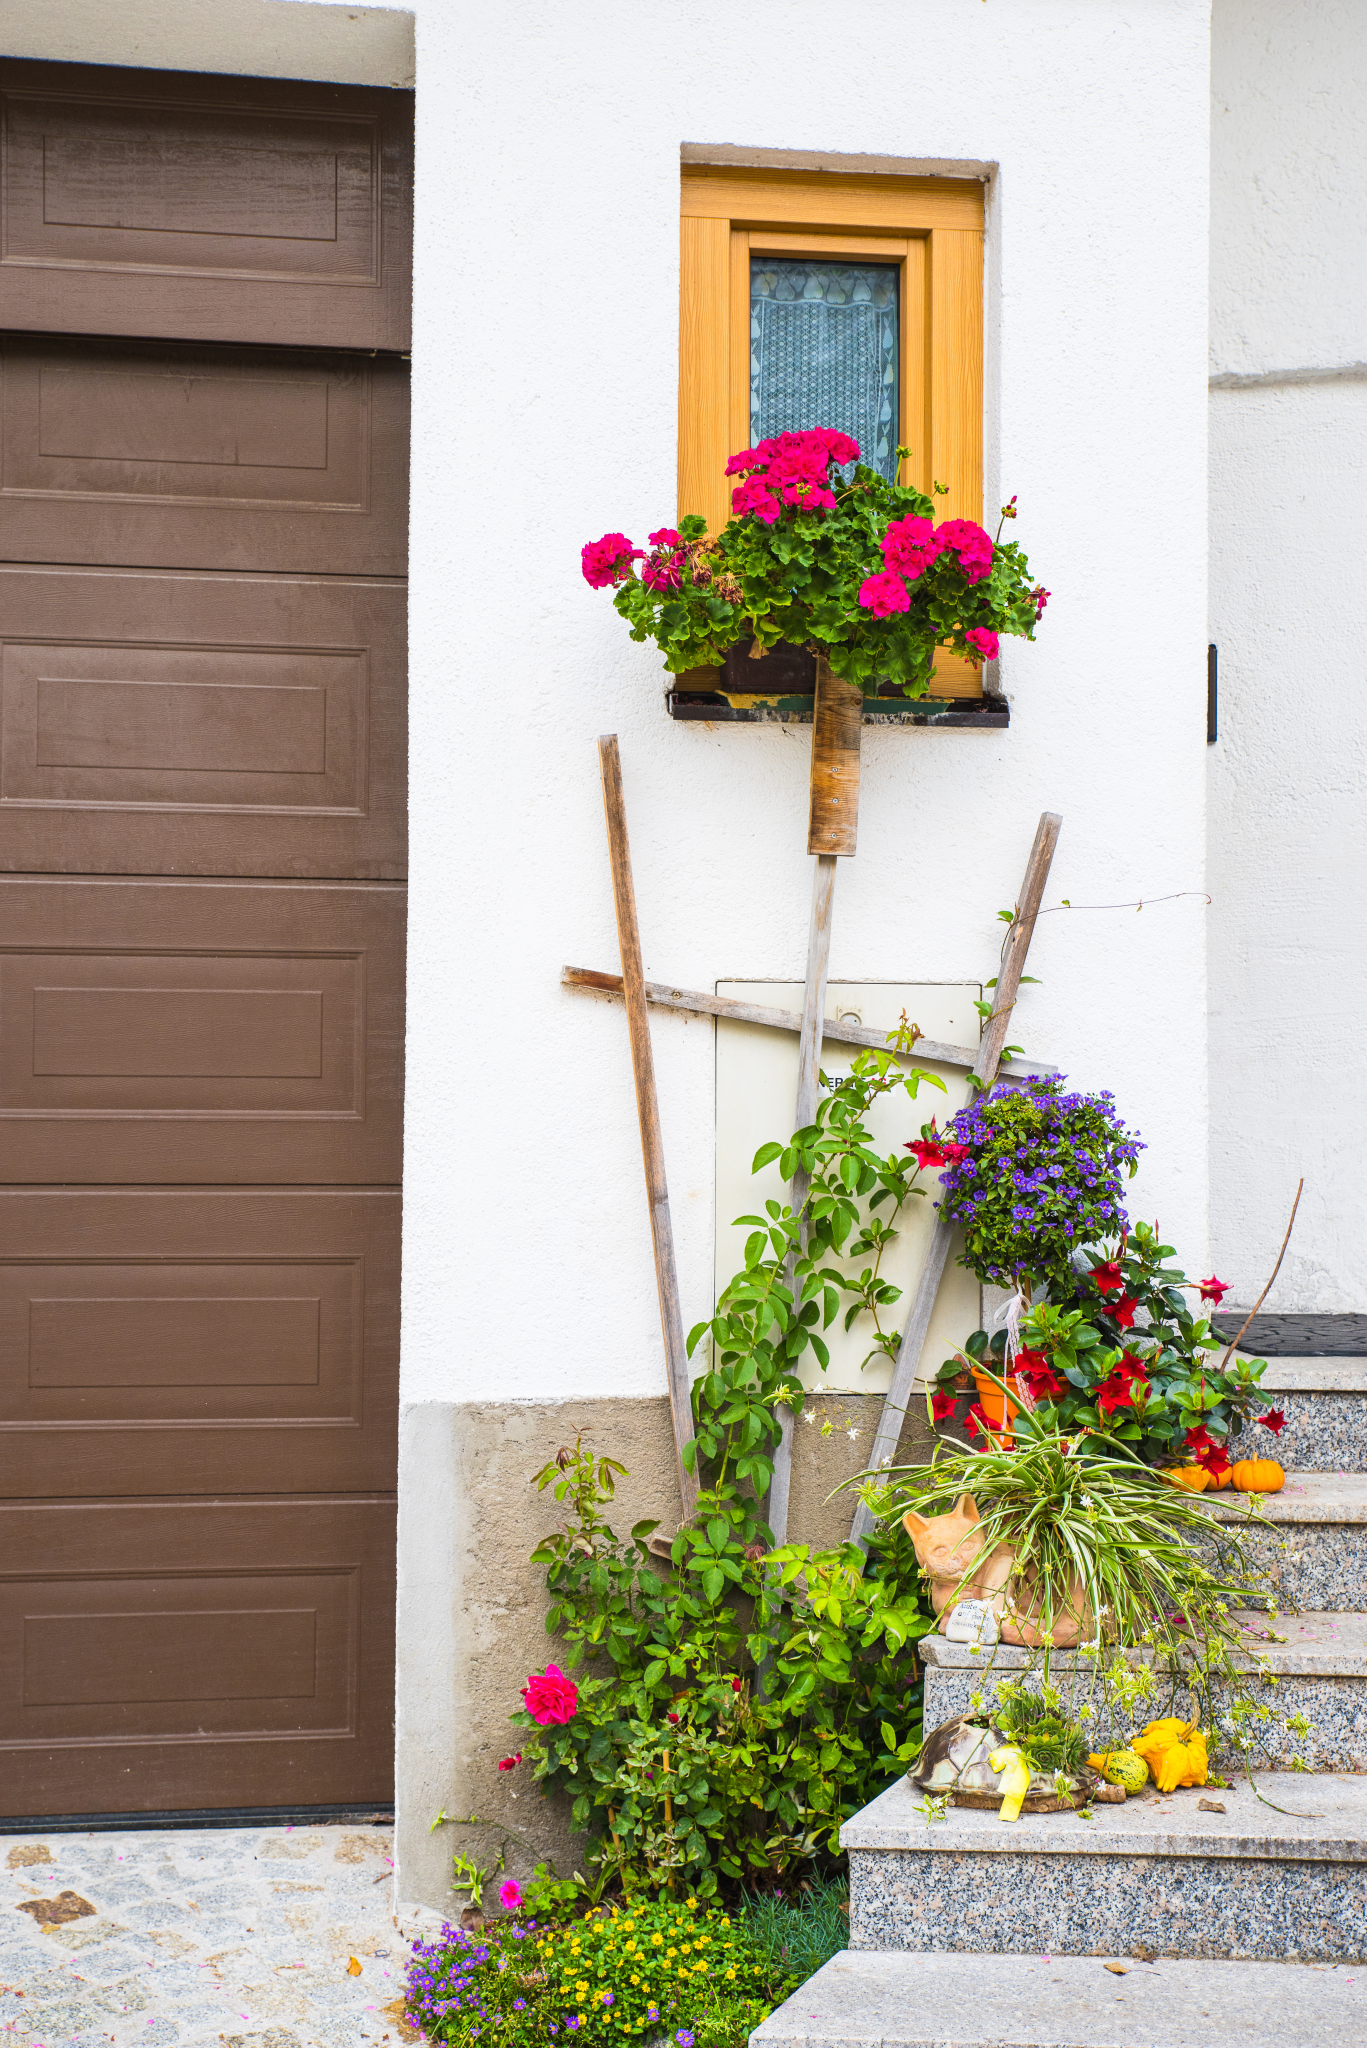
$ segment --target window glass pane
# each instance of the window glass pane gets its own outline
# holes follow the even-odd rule
[[[861,460],[895,482],[898,431],[899,265],[751,258],[751,443],[787,430],[829,427],[850,434],[861,446]]]

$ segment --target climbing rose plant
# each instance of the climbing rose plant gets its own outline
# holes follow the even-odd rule
[[[708,536],[704,518],[691,515],[649,534],[649,550],[638,549],[624,533],[610,533],[582,548],[582,573],[593,588],[613,588],[615,606],[637,641],[655,640],[671,673],[721,665],[731,648],[748,639],[757,655],[785,642],[825,656],[833,673],[875,695],[881,681],[898,685],[907,697],[922,697],[930,686],[937,647],[945,647],[976,662],[996,657],[1002,634],[1030,639],[1050,593],[1031,581],[1027,559],[1016,543],[1001,541],[1002,524],[1016,517],[1015,498],[1004,508],[995,539],[973,521],[954,519],[934,524],[934,500],[858,462],[859,444],[833,429],[779,434],[731,457],[733,515],[719,535]]]

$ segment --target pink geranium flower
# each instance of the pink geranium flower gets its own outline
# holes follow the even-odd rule
[[[524,1704],[531,1717],[540,1725],[564,1724],[576,1717],[578,1696],[577,1687],[555,1664],[549,1664],[544,1673],[531,1673],[522,1694]]]
[[[519,1883],[512,1879],[506,1879],[499,1887],[499,1901],[503,1909],[510,1912],[519,1910],[523,1904],[523,1894]]]
[[[888,617],[893,614],[908,611],[910,604],[909,593],[901,577],[887,571],[864,580],[860,588],[858,601],[861,607],[870,611],[875,617]]]
[[[999,648],[998,634],[988,629],[982,628],[973,628],[966,633],[966,641],[985,659],[997,659]]]
[[[994,556],[993,542],[983,528],[974,522],[965,520],[951,520],[942,523],[936,530],[936,536],[942,548],[952,548],[967,582],[974,585],[989,573]]]
[[[609,533],[596,542],[585,544],[581,551],[582,572],[586,581],[594,588],[607,587],[622,580],[629,571],[631,562],[642,557],[643,551],[634,547],[628,537],[620,533]]]
[[[910,516],[889,525],[883,540],[884,560],[887,570],[914,580],[943,552],[944,544],[929,519]]]
[[[732,491],[732,512],[739,516],[752,513],[765,524],[772,524],[777,521],[780,511],[779,501],[768,488],[764,479],[758,475],[750,475]]]

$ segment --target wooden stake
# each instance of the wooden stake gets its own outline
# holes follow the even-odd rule
[[[802,1012],[744,1002],[648,981],[644,985],[647,1005],[684,1013],[710,1016],[800,1034],[803,1022]],[[918,1037],[913,1048],[901,1052],[889,1046],[884,1032],[829,1017],[823,1021],[822,1034],[825,1039],[892,1053],[893,1057],[910,1064],[937,1064],[973,1069],[981,1050]],[[619,998],[624,994],[621,975],[565,965],[561,971],[561,986]],[[999,1072],[1004,1076],[1051,1075],[1059,1070],[1054,1064],[1021,1056],[1002,1063]]]
[[[810,789],[808,853],[815,855],[852,856],[856,851],[863,699],[858,687],[832,675],[825,656],[817,654]]]
[[[1000,1060],[1062,820],[1058,814],[1045,813],[1041,816],[1030,855],[1015,916],[1008,935],[998,976],[993,1009],[985,1028],[973,1072],[988,1088],[997,1077]],[[952,1241],[954,1225],[941,1215],[937,1220],[925,1264],[902,1336],[893,1374],[868,1463],[874,1471],[890,1466],[895,1456],[905,1414],[913,1390],[935,1300]],[[864,1541],[873,1527],[873,1516],[861,1498],[850,1530],[854,1541]]]
[[[825,1008],[836,863],[835,854],[817,855],[814,872],[803,1009],[800,1022],[799,1065],[794,1129],[801,1129],[815,1122],[822,1029]],[[782,1432],[775,1452],[772,1484],[768,1496],[767,1518],[777,1546],[787,1541],[794,1411],[785,1404],[776,1411]],[[796,1211],[807,1198],[809,1176],[800,1168],[791,1183],[790,1200]],[[785,1277],[792,1284],[791,1269]]]
[[[683,1462],[683,1447],[693,1436],[689,1372],[682,1329],[676,1266],[651,1044],[617,738],[607,734],[598,743],[622,973],[649,1209],[672,1420],[677,1452],[683,1521],[688,1521],[696,1510],[697,1483]]]

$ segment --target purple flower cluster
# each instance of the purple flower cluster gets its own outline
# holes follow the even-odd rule
[[[1012,1286],[1023,1272],[1064,1274],[1070,1267],[1074,1248],[1117,1234],[1128,1222],[1121,1201],[1121,1169],[1133,1173],[1142,1145],[1117,1118],[1112,1094],[1063,1093],[1064,1076],[1034,1077],[1021,1086],[1001,1086],[954,1115],[946,1134],[966,1150],[941,1174],[941,1206],[946,1217],[964,1226],[967,1239],[966,1263],[985,1281]]]
[[[471,2041],[478,2040],[485,2029],[502,2024],[501,2014],[489,2008],[479,1977],[480,1967],[489,1961],[494,1947],[487,1941],[460,1928],[444,1925],[437,1939],[429,1944],[416,1942],[407,1969],[407,2007],[425,2033],[434,2034],[453,2015],[463,2021]],[[535,1936],[539,1930],[535,1919],[524,1922],[500,1923],[501,1932],[519,1942]],[[525,2001],[517,1999],[513,2010],[525,2011]]]

